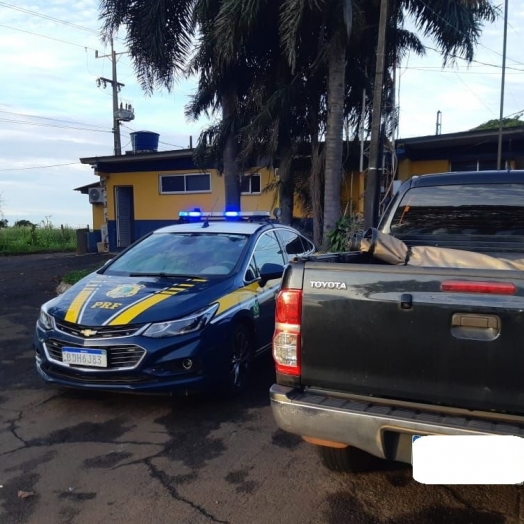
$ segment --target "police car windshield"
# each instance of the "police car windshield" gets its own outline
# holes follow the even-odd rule
[[[209,233],[154,233],[140,242],[112,263],[103,273],[110,275],[171,277],[178,276],[204,276],[208,277],[228,275],[233,271],[247,243],[248,235]]]

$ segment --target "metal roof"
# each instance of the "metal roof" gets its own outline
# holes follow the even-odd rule
[[[481,184],[499,184],[524,183],[524,170],[503,170],[499,171],[486,171],[464,172],[452,172],[448,173],[424,175],[412,178],[411,187],[436,186],[444,185]]]
[[[409,149],[436,149],[455,146],[482,145],[488,143],[497,143],[498,139],[498,129],[484,129],[482,130],[472,130],[446,134],[423,136],[401,139],[397,139],[396,144],[397,148],[405,147]],[[524,136],[524,126],[511,128],[504,128],[502,134],[504,142],[511,139],[522,139]]]
[[[115,155],[95,157],[88,157],[80,158],[80,162],[83,164],[96,165],[100,162],[107,163],[131,163],[143,160],[152,160],[178,158],[188,158],[192,157],[194,149],[184,149],[180,150],[176,150],[160,152],[152,152],[120,155],[116,156]]]

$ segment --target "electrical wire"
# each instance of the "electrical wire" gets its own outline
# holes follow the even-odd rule
[[[0,27],[2,27],[13,30],[21,32],[35,36],[37,36],[62,43],[86,49],[90,49],[96,52],[96,49],[84,45],[78,44],[63,40],[44,35],[30,31],[8,26],[0,23]]]
[[[485,62],[474,59],[470,61],[460,56],[455,54],[451,54],[450,57],[462,60],[469,63],[474,63],[486,66],[493,67],[500,69],[502,69],[502,65],[492,64],[494,63]],[[431,46],[425,45],[424,47],[437,53],[441,55],[441,51]],[[515,70],[521,72],[524,70],[522,69],[509,66],[506,66],[506,70],[507,69]],[[517,64],[524,65],[524,64],[517,62]]]
[[[0,1],[0,6],[1,6],[21,12],[35,16],[78,29],[100,36],[100,31],[84,26],[70,22],[66,20],[58,18],[48,15],[10,4],[6,2]],[[119,40],[125,43],[125,39],[118,37],[114,37],[114,39]]]
[[[22,120],[6,119],[0,117],[0,122],[11,123],[19,125],[30,125],[40,127],[49,127],[61,129],[71,129],[83,131],[95,132],[108,133],[112,133],[112,131],[99,129],[83,128],[71,126],[59,125],[44,123],[34,122],[30,122]]]
[[[28,114],[23,113],[0,110],[0,113],[26,117],[30,118],[34,118],[71,124],[78,124],[76,125],[95,127],[101,129],[105,127],[96,125],[75,121],[71,121],[63,119],[54,118]]]
[[[159,144],[168,145],[174,147],[176,147],[182,149],[186,149],[186,147],[173,144],[162,141],[159,140]],[[122,126],[132,131],[133,132],[138,132],[125,124]]]
[[[413,66],[413,67],[406,68],[413,71],[417,71],[433,73],[457,74],[459,71],[441,69],[439,68],[423,67],[419,67]],[[479,75],[484,75],[482,76],[491,75],[501,75],[497,72],[467,71],[461,71],[460,74]],[[524,74],[524,69],[519,72],[507,73],[509,75],[515,75]]]
[[[72,162],[68,163],[50,165],[40,166],[35,166],[20,168],[6,168],[0,169],[0,172],[11,171],[20,171],[24,170],[41,169],[57,167],[73,165],[77,165],[82,164],[79,162]]]
[[[100,33],[93,29],[87,27],[72,23],[62,19],[57,18],[24,8],[0,1],[0,6],[1,6],[18,11],[35,16],[68,26],[85,31],[93,33],[98,35]]]
[[[436,16],[446,23],[446,24],[454,29],[463,35],[467,36],[467,34],[459,29],[459,28],[452,24],[424,2],[424,0],[419,1],[430,11]],[[499,56],[503,57],[504,55],[490,48],[479,42],[478,45],[495,54]],[[524,63],[513,59],[509,57],[505,57],[508,59],[519,65],[524,65]]]

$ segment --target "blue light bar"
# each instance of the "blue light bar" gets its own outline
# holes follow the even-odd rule
[[[225,217],[238,217],[240,216],[240,212],[236,211],[226,211],[224,214]]]
[[[202,216],[202,212],[198,211],[190,211],[188,214],[189,217],[200,217]]]
[[[186,211],[180,211],[179,213],[179,217],[186,217],[188,216],[188,212]]]

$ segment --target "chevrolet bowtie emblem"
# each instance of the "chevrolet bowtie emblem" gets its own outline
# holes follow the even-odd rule
[[[88,337],[96,335],[98,332],[95,330],[87,329],[83,329],[85,330],[81,330],[80,333],[81,334],[85,337]]]

